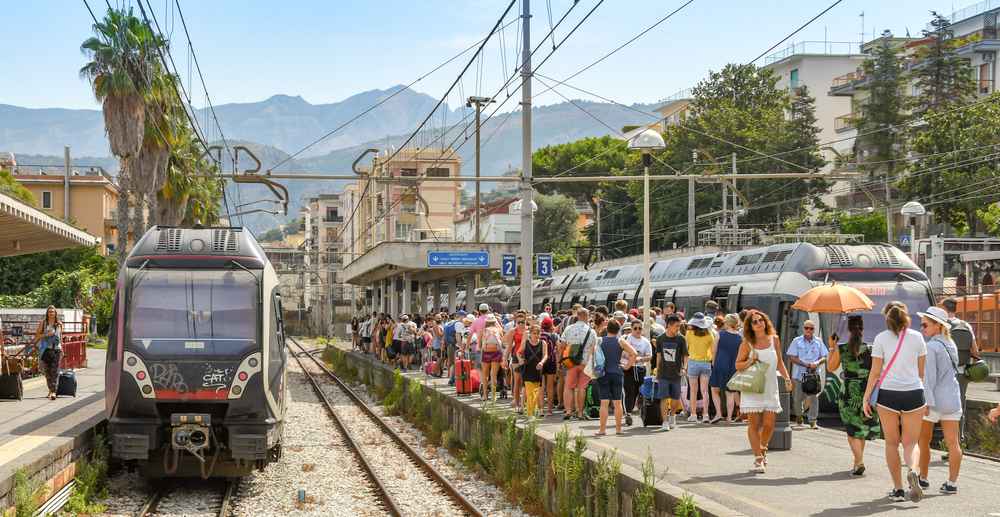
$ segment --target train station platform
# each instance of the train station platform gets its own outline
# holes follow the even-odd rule
[[[44,482],[50,482],[61,473],[68,478],[57,484],[63,484],[73,477],[66,470],[83,450],[89,449],[93,430],[104,418],[104,376],[105,350],[87,348],[88,368],[76,370],[78,388],[76,397],[60,397],[53,401],[47,399],[48,390],[43,377],[37,377],[24,381],[24,397],[21,401],[0,399],[0,513],[12,503],[8,498],[15,471],[23,467],[32,477]]]
[[[750,473],[753,461],[744,424],[695,424],[681,420],[677,429],[665,433],[657,427],[642,428],[640,418],[620,436],[614,436],[613,418],[609,422],[609,436],[595,437],[598,421],[563,421],[559,412],[554,416],[541,419],[538,431],[540,437],[549,441],[566,425],[574,435],[581,434],[587,438],[588,448],[597,453],[608,450],[616,452],[624,464],[638,470],[650,454],[661,482],[673,493],[690,492],[706,514],[764,516],[853,516],[889,514],[897,511],[909,516],[967,515],[971,516],[1000,515],[1000,491],[996,488],[1000,475],[1000,463],[966,456],[963,461],[958,496],[938,495],[938,487],[946,480],[947,466],[938,453],[934,454],[930,474],[931,488],[920,503],[891,503],[887,497],[892,484],[884,461],[884,441],[869,442],[865,454],[866,474],[862,477],[851,477],[852,458],[844,431],[822,428],[815,430],[794,426],[791,451],[770,451],[767,474]],[[447,379],[430,378],[419,372],[407,372],[405,376],[430,386],[468,406],[482,408],[477,396],[456,398],[454,388],[447,385]],[[509,400],[497,403],[501,410],[509,411]],[[356,353],[351,355],[358,361],[369,361]],[[343,350],[350,347],[337,343]]]

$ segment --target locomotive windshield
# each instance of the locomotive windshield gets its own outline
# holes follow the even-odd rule
[[[225,355],[236,354],[255,345],[257,338],[257,287],[255,277],[249,272],[238,270],[166,270],[151,269],[140,271],[133,284],[129,317],[130,345],[148,355]]]
[[[916,281],[915,273],[907,272],[903,276],[891,281],[874,281],[870,278],[857,279],[851,278],[847,275],[836,279],[838,283],[851,286],[865,293],[873,302],[872,311],[860,313],[864,323],[864,342],[871,343],[876,335],[887,327],[881,311],[890,301],[899,301],[905,303],[911,315],[911,327],[920,330],[920,319],[916,313],[924,310],[933,303],[925,282]],[[824,340],[835,330],[840,337],[841,342],[845,342],[847,338],[846,319],[835,315],[821,315],[820,320]]]

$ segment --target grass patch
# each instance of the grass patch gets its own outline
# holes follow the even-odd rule
[[[970,452],[997,457],[1000,456],[1000,430],[995,425],[991,424],[985,415],[981,414],[978,418],[969,418],[966,424],[966,447]]]
[[[40,481],[30,479],[25,469],[21,468],[16,471],[14,475],[13,492],[15,515],[17,517],[31,517],[41,505],[47,492]]]
[[[689,493],[685,493],[680,501],[677,502],[674,508],[674,515],[678,517],[701,517],[701,514],[694,501],[693,495]]]
[[[73,491],[63,510],[71,515],[94,514],[101,513],[106,510],[105,505],[96,502],[107,498],[107,487],[109,450],[104,435],[95,434],[90,458],[81,458],[77,463],[76,476]]]

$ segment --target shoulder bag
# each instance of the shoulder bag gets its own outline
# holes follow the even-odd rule
[[[748,343],[752,355],[753,361],[751,365],[742,370],[737,370],[727,383],[727,389],[731,391],[736,391],[748,393],[755,393],[759,394],[764,392],[767,378],[768,364],[759,361],[757,352],[753,345]]]
[[[882,371],[879,378],[876,383],[869,398],[869,403],[873,406],[877,405],[878,395],[879,389],[887,374],[893,365],[901,349],[907,330],[908,329],[902,329],[896,349],[887,366]]]

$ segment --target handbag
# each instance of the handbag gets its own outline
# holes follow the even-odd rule
[[[602,347],[599,342],[595,347],[594,353],[592,356],[592,361],[593,365],[592,368],[593,373],[592,378],[597,379],[604,377],[605,373],[606,362]]]
[[[887,374],[893,365],[901,349],[906,333],[906,328],[900,334],[899,340],[897,344],[897,347],[887,366],[882,371],[879,378],[876,383],[869,398],[869,402],[872,406],[877,405],[878,394],[880,386],[884,380]]]
[[[751,350],[753,354],[753,363],[745,369],[737,371],[730,379],[727,384],[727,389],[731,391],[736,391],[750,393],[763,393],[766,385],[768,366],[767,364],[759,361],[757,352],[751,346]]]

